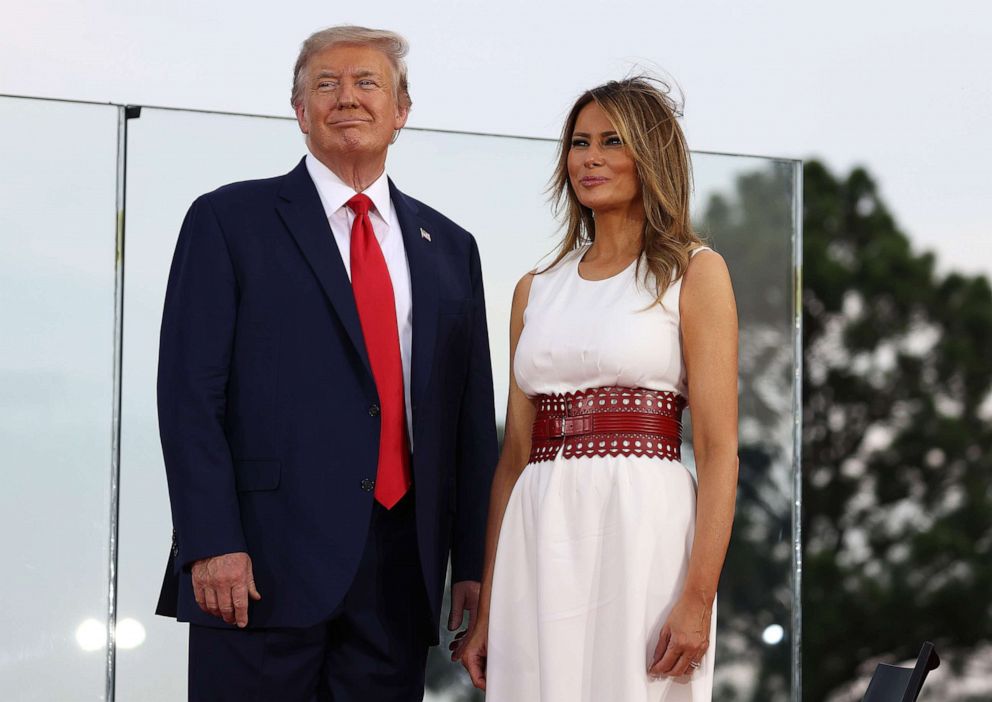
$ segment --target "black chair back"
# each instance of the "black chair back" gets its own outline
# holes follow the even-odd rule
[[[862,702],[916,702],[929,671],[937,668],[940,662],[933,643],[926,641],[923,645],[914,668],[906,668],[882,663],[877,665]]]

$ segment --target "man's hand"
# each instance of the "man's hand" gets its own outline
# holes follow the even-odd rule
[[[449,615],[447,627],[449,631],[455,631],[462,627],[464,619],[464,609],[469,611],[469,619],[466,631],[471,631],[477,612],[481,587],[479,581],[460,581],[452,584],[451,599],[451,609]],[[456,638],[456,643],[463,643],[467,640],[462,635]],[[452,660],[456,659],[457,649],[452,656]]]
[[[250,558],[246,552],[236,552],[195,561],[192,567],[192,580],[195,599],[202,610],[231,624],[236,624],[240,629],[248,625],[248,597],[257,602],[262,597],[255,586]]]

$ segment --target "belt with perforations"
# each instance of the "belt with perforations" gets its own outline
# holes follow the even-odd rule
[[[632,455],[681,460],[681,416],[686,403],[685,398],[675,392],[623,387],[599,387],[572,393],[540,395],[535,398],[537,413],[532,430],[530,464],[554,459],[560,451],[563,458]]]

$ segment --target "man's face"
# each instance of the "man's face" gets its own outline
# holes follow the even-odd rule
[[[400,106],[397,99],[396,80],[389,59],[380,51],[369,46],[338,44],[317,53],[311,58],[306,68],[301,102],[295,107],[298,122],[315,156],[328,165],[357,154],[364,154],[384,157],[395,132],[404,126],[408,115],[408,109]]]

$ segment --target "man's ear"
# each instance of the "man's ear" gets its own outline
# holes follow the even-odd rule
[[[306,115],[305,101],[301,100],[295,105],[294,109],[297,121],[302,133],[308,134],[309,132]]]
[[[395,132],[401,130],[406,124],[409,114],[410,108],[405,106],[398,106],[394,127]]]

